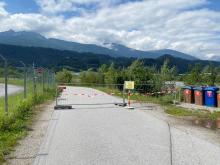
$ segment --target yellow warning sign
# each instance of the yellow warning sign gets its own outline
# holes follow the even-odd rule
[[[125,81],[124,84],[125,89],[131,89],[129,90],[134,89],[134,81]]]

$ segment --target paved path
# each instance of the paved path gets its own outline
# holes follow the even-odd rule
[[[171,161],[170,148],[170,140],[169,128],[166,122],[145,114],[144,112],[140,111],[125,110],[114,105],[112,103],[121,101],[121,100],[93,89],[85,88],[79,88],[69,87],[62,97],[69,99],[60,101],[73,104],[86,104],[84,105],[72,105],[76,109],[70,110],[56,110],[53,115],[52,120],[48,129],[48,133],[37,157],[35,161],[35,165],[115,165],[140,165],[149,164],[162,165],[160,164],[169,165]],[[80,95],[75,95],[74,93],[82,94]]]
[[[18,86],[12,85],[8,85],[8,94],[11,94],[20,92],[24,89],[23,88]],[[4,96],[5,91],[4,84],[0,84],[0,97]]]
[[[135,108],[135,110],[127,110],[123,108],[115,106],[113,102],[120,102],[122,100],[90,88],[70,87],[62,94],[59,102],[63,104],[72,104],[75,109],[69,110],[58,110],[54,111],[44,142],[35,160],[34,165],[123,165],[210,165],[215,165],[220,163],[220,144],[208,140],[208,132],[202,128],[199,130],[194,127],[178,125],[171,123],[169,128],[167,118],[155,111],[144,111],[143,108]]]

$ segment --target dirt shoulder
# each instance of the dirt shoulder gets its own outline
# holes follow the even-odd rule
[[[47,102],[47,103],[40,105],[35,108],[36,115],[34,115],[33,123],[30,127],[27,136],[19,142],[15,149],[6,159],[7,160],[5,164],[6,165],[29,165],[33,164],[33,162],[39,150],[41,144],[46,133],[53,111],[54,106],[54,102]]]
[[[160,119],[166,122],[170,129],[170,139],[172,158],[172,164],[178,165],[193,164],[200,165],[215,164],[219,164],[220,160],[219,156],[220,152],[220,138],[219,140],[220,132],[218,129],[210,129],[200,126],[193,124],[191,117],[176,117],[169,115],[165,113],[163,107],[152,104],[143,104],[140,106],[144,108],[136,108],[145,112],[148,116],[151,115],[156,118]]]
[[[208,142],[220,147],[220,137],[219,139],[220,133],[220,129],[210,129],[197,125],[193,124],[192,119],[193,118],[189,116],[187,117],[178,117],[170,115],[164,112],[164,110],[162,106],[154,104],[149,103],[142,103],[144,104],[140,104],[143,109],[140,108],[140,110],[142,110],[148,114],[165,121],[169,124],[171,128],[179,130],[184,133],[189,135],[197,137],[197,138]],[[146,107],[150,107],[151,108],[146,108]]]

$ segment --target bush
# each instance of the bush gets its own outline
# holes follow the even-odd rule
[[[72,82],[73,74],[69,71],[65,69],[61,70],[63,71],[57,72],[56,77],[56,81],[57,79],[58,83],[71,83]]]

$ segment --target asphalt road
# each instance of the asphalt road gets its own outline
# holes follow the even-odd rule
[[[189,165],[208,165],[217,165],[220,161],[220,146],[213,144],[202,138],[194,136],[192,132],[183,127],[171,126],[170,128],[166,121],[137,108],[134,110],[128,110],[124,108],[116,106],[112,103],[123,101],[121,99],[114,97],[93,89],[77,87],[68,87],[59,100],[59,104],[73,104],[73,110],[55,110],[49,125],[45,139],[35,160],[34,165],[118,165]]]
[[[60,102],[71,104],[83,104],[81,105],[72,105],[76,109],[68,110],[56,110],[53,115],[52,120],[48,129],[48,133],[37,157],[35,161],[35,165],[100,165],[136,165],[151,164],[160,165],[158,164],[170,165],[171,160],[170,151],[170,136],[168,130],[168,125],[163,121],[148,116],[143,112],[139,111],[127,110],[114,105],[113,102],[121,102],[121,99],[116,98],[95,90],[87,88],[77,88],[71,87],[62,95]]]
[[[18,86],[12,85],[8,85],[8,94],[11,94],[20,92],[24,89],[23,88]],[[0,97],[4,96],[5,92],[4,84],[0,84]]]

